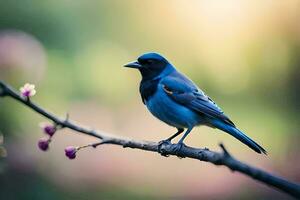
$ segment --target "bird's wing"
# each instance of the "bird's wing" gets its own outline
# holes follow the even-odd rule
[[[164,90],[168,96],[178,103],[187,107],[210,118],[214,119],[218,119],[230,125],[235,126],[233,122],[225,115],[223,111],[219,108],[215,102],[196,86],[192,81],[183,75],[178,72],[174,73],[169,75],[170,76],[165,77],[161,80],[160,85]]]

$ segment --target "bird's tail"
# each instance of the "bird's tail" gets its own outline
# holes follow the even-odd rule
[[[215,127],[228,133],[246,145],[256,152],[258,153],[262,153],[267,154],[267,151],[262,147],[246,135],[241,131],[235,127],[231,125],[225,123],[218,120],[217,120],[213,122],[213,124]]]

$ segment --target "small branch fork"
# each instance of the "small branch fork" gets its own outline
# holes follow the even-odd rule
[[[207,162],[220,166],[222,165],[227,167],[234,172],[237,171],[271,187],[273,187],[294,197],[300,199],[300,185],[289,181],[242,162],[231,156],[222,143],[220,145],[222,152],[211,151],[205,148],[205,149],[189,147],[184,145],[179,152],[176,152],[174,144],[164,143],[160,145],[156,142],[144,141],[139,141],[125,138],[110,134],[97,130],[93,130],[78,124],[69,120],[69,116],[67,115],[66,119],[62,119],[51,113],[29,100],[21,97],[13,88],[1,81],[0,82],[0,97],[10,97],[22,104],[30,108],[53,122],[53,123],[62,128],[68,128],[76,132],[91,136],[99,139],[101,141],[78,148],[95,147],[105,144],[110,144],[122,146],[125,148],[133,148],[148,151],[160,153],[163,155],[174,156],[178,156],[184,158],[189,158]]]

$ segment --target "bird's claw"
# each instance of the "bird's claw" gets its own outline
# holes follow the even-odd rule
[[[166,151],[164,147],[162,146],[165,145],[171,145],[171,142],[170,140],[163,140],[158,143],[158,152],[163,156],[168,157],[169,155]],[[181,150],[183,146],[186,146],[184,145],[186,144],[178,142],[180,143],[174,144],[172,146],[172,148],[171,146],[173,152],[178,156],[176,157],[183,158],[185,157],[181,155]]]
[[[182,152],[180,152],[183,146],[185,146],[185,144],[180,142],[176,144],[173,145],[175,146],[171,148],[173,148],[173,150],[177,156],[177,157],[182,158],[183,158],[185,157],[179,154]]]
[[[158,152],[163,156],[168,157],[169,156],[166,152],[164,148],[161,147],[164,145],[170,145],[171,143],[171,141],[169,140],[161,140],[163,141],[159,141],[158,144]]]

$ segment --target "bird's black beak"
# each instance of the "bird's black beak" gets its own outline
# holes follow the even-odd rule
[[[132,62],[131,62],[127,64],[124,65],[124,67],[134,68],[138,68],[137,69],[142,67],[142,66],[138,61],[134,61]]]

